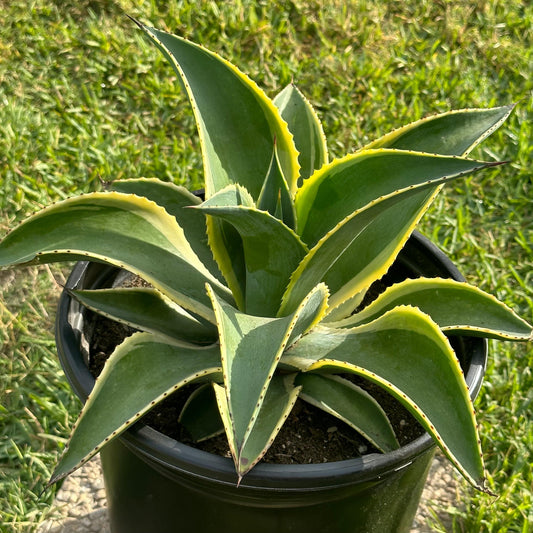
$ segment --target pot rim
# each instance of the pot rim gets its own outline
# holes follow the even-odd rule
[[[374,453],[347,460],[317,464],[296,464],[292,465],[259,463],[240,481],[239,488],[285,491],[300,490],[312,491],[345,486],[356,482],[361,483],[381,478],[389,473],[403,469],[420,456],[437,446],[429,434],[425,434],[397,450],[384,454]],[[202,480],[208,480],[219,484],[235,486],[238,480],[232,460],[197,449],[177,441],[141,423],[137,423],[118,437],[129,449],[161,471],[168,470]],[[85,401],[94,384],[94,379],[80,354],[80,343],[84,341],[82,334],[84,319],[81,306],[64,290],[60,298],[56,320],[56,342],[60,361],[71,387],[81,400]],[[486,339],[478,337],[461,337],[469,340],[468,348],[473,354],[465,377],[472,401],[476,398],[481,386],[486,366],[488,344]],[[442,250],[418,232],[413,232],[408,242],[427,255],[452,278],[464,282],[464,277]],[[88,268],[91,263],[83,261],[76,264],[67,281],[66,288],[75,288],[88,281],[86,277]],[[101,270],[111,271],[116,268],[100,264]]]

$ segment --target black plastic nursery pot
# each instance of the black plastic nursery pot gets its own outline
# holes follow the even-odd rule
[[[350,460],[319,464],[295,465],[258,464],[237,486],[237,479],[231,459],[208,453],[183,444],[139,423],[106,445],[101,452],[111,528],[113,533],[354,533],[402,533],[410,530],[436,446],[427,433],[394,452],[385,454],[370,454]],[[60,299],[56,327],[56,337],[60,361],[75,393],[85,401],[95,382],[87,367],[88,312],[64,292]],[[464,279],[452,262],[435,245],[416,232],[409,240],[388,275],[392,283],[408,277],[450,277],[460,281]],[[487,342],[482,338],[456,337],[453,342],[465,374],[471,397],[475,398],[481,386],[487,358]],[[116,269],[101,264],[82,262],[75,266],[67,283],[67,288],[95,288],[108,286],[117,273]]]

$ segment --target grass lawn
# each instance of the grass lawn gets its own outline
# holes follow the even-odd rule
[[[447,251],[469,280],[498,296],[531,322],[533,311],[533,201],[531,166],[533,151],[533,5],[525,0],[404,0],[374,1],[304,0],[173,0],[0,0],[0,234],[39,207],[77,193],[99,190],[104,182],[123,177],[154,176],[195,188],[202,187],[202,166],[192,116],[175,76],[160,53],[147,42],[125,12],[146,23],[181,34],[220,52],[256,80],[271,97],[293,79],[318,109],[334,157],[356,149],[384,132],[424,116],[453,108],[482,107],[519,102],[511,120],[471,155],[488,160],[511,160],[505,165],[446,187],[419,228]],[[0,532],[30,532],[48,515],[56,487],[42,492],[79,409],[57,364],[53,336],[54,306],[68,268],[63,265],[0,273]],[[497,498],[474,492],[465,482],[462,488],[464,509],[455,509],[454,532],[533,533],[533,425],[531,421],[533,394],[533,346],[492,342],[485,384],[477,403],[489,483]],[[433,531],[444,531],[436,522]]]

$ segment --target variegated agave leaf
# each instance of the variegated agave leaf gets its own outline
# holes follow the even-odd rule
[[[315,111],[309,102],[294,84],[290,84],[281,91],[273,100],[274,104],[279,108],[282,118],[287,121],[290,130],[294,137],[295,146],[299,153],[300,172],[299,185],[306,179],[328,162],[328,153],[326,139],[321,123]]]
[[[388,288],[373,302],[360,312],[338,322],[330,322],[331,327],[349,328],[370,322],[397,306],[406,305],[414,306],[431,316],[442,331],[454,334],[464,333],[473,336],[481,336],[489,338],[517,340],[530,340],[532,332],[530,325],[505,305],[492,296],[469,284],[449,279],[423,279],[409,279]]]
[[[205,289],[205,283],[210,282],[217,291],[230,301],[234,301],[231,293],[205,266],[192,249],[176,219],[155,203],[143,197],[114,192],[88,194],[62,201],[44,209],[25,221],[6,236],[0,244],[0,265],[20,265],[78,259],[102,261],[125,269],[142,277],[179,305],[208,320],[213,320],[213,313]]]
[[[382,386],[406,406],[435,439],[455,465],[471,483],[479,488],[483,488],[484,473],[478,434],[473,412],[473,408],[458,360],[446,337],[432,320],[416,308],[401,306],[389,311],[372,322],[351,329],[318,328],[293,345],[283,358],[283,363],[307,372],[324,372],[328,373],[351,372],[362,376]]]
[[[187,348],[162,341],[157,337],[148,333],[137,333],[127,339],[114,351],[97,380],[77,422],[67,446],[50,480],[50,484],[63,478],[91,458],[108,442],[119,435],[134,423],[146,412],[174,391],[186,384],[220,374],[220,352],[217,345],[206,348]],[[143,368],[150,371],[139,371]]]
[[[268,318],[242,313],[225,302],[208,287],[215,312],[219,332],[221,356],[225,388],[215,387],[217,398],[229,443],[238,472],[241,477],[253,467],[266,451],[294,403],[299,389],[293,385],[293,377],[275,377],[275,371],[286,347],[313,327],[323,316],[327,306],[327,288],[321,283],[310,292],[293,314],[280,318]]]

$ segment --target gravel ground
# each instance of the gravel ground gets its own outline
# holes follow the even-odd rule
[[[37,533],[110,533],[107,516],[105,493],[99,456],[97,456],[69,477],[64,483],[57,495],[53,514],[53,518],[42,524]],[[430,533],[438,531],[430,525],[438,523],[441,531],[451,531],[451,517],[447,510],[459,506],[458,479],[457,475],[449,463],[441,454],[437,453],[431,468],[411,533]]]

